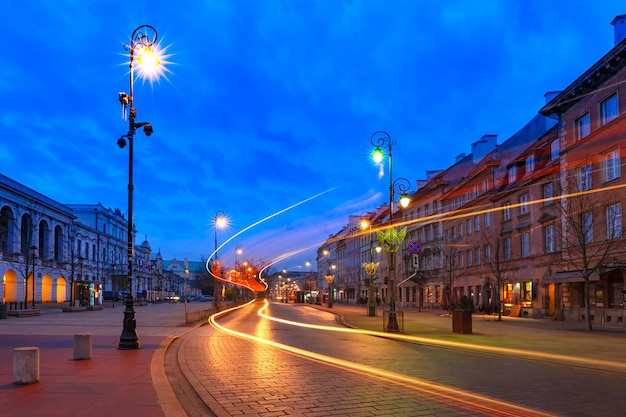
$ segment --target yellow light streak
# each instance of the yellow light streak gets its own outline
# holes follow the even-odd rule
[[[471,350],[479,352],[503,355],[520,356],[536,360],[553,361],[557,361],[593,367],[605,367],[616,368],[626,371],[626,364],[615,362],[562,355],[508,348],[480,345],[415,336],[400,334],[359,329],[327,326],[310,324],[282,319],[270,316],[264,313],[265,310],[269,305],[266,300],[266,305],[257,312],[262,317],[277,322],[294,326],[328,331],[361,334],[426,345]]]
[[[234,336],[280,349],[289,353],[332,366],[357,373],[362,375],[373,376],[414,390],[431,394],[436,397],[451,400],[457,407],[459,403],[472,407],[480,407],[481,412],[493,412],[499,415],[549,417],[555,417],[554,415],[492,398],[439,384],[387,371],[366,365],[340,359],[294,347],[256,336],[230,329],[217,323],[216,319],[239,308],[250,305],[254,300],[244,305],[212,315],[208,320],[215,329]],[[281,323],[314,329],[389,336],[385,333],[326,326],[313,325],[274,318],[262,312],[269,307],[268,301],[264,299],[264,306],[257,312],[261,317]]]

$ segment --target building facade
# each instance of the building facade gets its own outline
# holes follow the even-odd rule
[[[418,181],[410,206],[394,213],[394,227],[407,227],[406,238],[396,258],[398,275],[397,298],[403,306],[437,308],[470,307],[474,310],[526,317],[549,317],[626,327],[624,318],[626,247],[622,228],[623,220],[622,204],[626,194],[623,172],[626,137],[626,64],[626,15],[614,18],[615,47],[565,89],[546,94],[546,105],[516,134],[499,145],[494,135],[486,135],[472,145],[472,153],[459,155],[453,165],[443,170],[428,172],[426,180]],[[384,276],[389,267],[382,256],[375,292],[382,294],[386,291]],[[361,257],[369,255],[368,232],[360,233]],[[342,238],[331,235],[323,249]],[[412,251],[407,242],[418,242]],[[378,226],[384,228],[387,218]]]
[[[103,291],[124,291],[127,287],[127,222],[119,209],[106,208],[101,204],[61,204],[5,176],[0,175],[0,273],[2,277],[1,302],[24,307],[46,302],[67,303],[72,306],[93,306],[103,303]],[[140,245],[135,245],[133,295],[139,298],[147,298],[149,289],[155,288],[158,277],[163,275],[162,263],[151,259],[151,249],[147,240]]]

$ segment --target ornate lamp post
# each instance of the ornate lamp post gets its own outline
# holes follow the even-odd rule
[[[124,45],[125,49],[129,52],[130,61],[129,63],[130,73],[129,94],[121,92],[118,97],[122,107],[123,117],[128,116],[129,124],[128,134],[121,136],[116,143],[120,148],[124,148],[128,140],[129,157],[128,207],[127,255],[128,259],[127,282],[128,291],[125,297],[125,307],[123,325],[123,331],[119,342],[118,349],[128,350],[140,348],[137,332],[132,291],[133,259],[134,247],[133,236],[133,139],[137,128],[143,127],[145,136],[150,136],[153,132],[152,126],[147,122],[136,122],[136,109],[134,105],[134,79],[135,55],[137,55],[137,60],[142,69],[148,71],[150,66],[155,67],[159,65],[160,61],[155,52],[154,48],[158,35],[154,27],[147,25],[142,25],[134,30],[129,43]]]
[[[310,305],[312,302],[311,297],[312,299],[312,288],[313,284],[312,277],[312,263],[310,259],[307,259],[305,265],[309,267],[309,273],[307,281],[307,285],[309,289],[309,293],[308,302]]]
[[[400,203],[405,207],[409,204],[410,200],[407,193],[410,187],[410,182],[404,178],[400,178],[394,182],[392,168],[392,149],[397,141],[391,139],[390,135],[384,131],[377,131],[371,137],[371,144],[376,147],[372,154],[373,159],[377,163],[381,163],[385,155],[381,147],[386,147],[388,152],[389,180],[389,228],[383,231],[377,231],[376,234],[383,248],[388,253],[388,283],[387,300],[383,314],[383,325],[384,331],[391,332],[403,332],[403,310],[397,308],[396,303],[397,298],[396,273],[395,269],[396,265],[396,255],[401,243],[406,235],[407,230],[405,226],[398,232],[393,226],[393,215],[394,189],[396,186],[401,193]],[[398,314],[400,317],[400,324],[398,321]]]
[[[369,262],[367,263],[364,262],[362,265],[369,279],[368,302],[367,306],[368,308],[368,316],[372,317],[376,316],[376,305],[374,283],[374,277],[378,269],[380,262],[373,262],[372,255],[373,257],[373,239],[371,235],[371,223],[368,219],[364,217],[361,222],[361,227],[363,230],[370,229],[370,234],[369,239],[370,239]]]
[[[324,276],[328,284],[328,296],[327,307],[332,309],[333,305],[333,288],[332,286],[335,276],[330,272],[336,268],[335,264],[331,264],[330,254],[330,250],[324,250],[324,256],[328,256],[327,263],[327,272],[325,276]]]

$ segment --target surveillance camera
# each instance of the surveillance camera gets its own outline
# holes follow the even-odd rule
[[[118,94],[118,98],[121,104],[124,105],[128,105],[129,103],[129,98],[127,94],[123,92],[119,92]]]
[[[126,145],[126,140],[122,137],[121,137],[117,140],[117,144],[120,148],[124,148]]]
[[[145,136],[151,136],[153,132],[153,130],[152,126],[148,123],[146,123],[143,128]]]

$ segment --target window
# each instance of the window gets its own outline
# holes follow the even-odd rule
[[[534,171],[535,167],[535,162],[534,155],[530,155],[526,160],[525,162],[526,168],[526,174],[527,174]]]
[[[473,250],[471,249],[470,248],[467,252],[467,265],[468,267],[473,265]]]
[[[479,247],[475,249],[475,263],[476,265],[480,265],[481,263],[481,251],[480,247]]]
[[[508,181],[510,185],[516,181],[517,172],[515,164],[508,168]]]
[[[586,191],[592,188],[591,164],[587,164],[579,168],[579,191]]]
[[[521,234],[521,256],[524,257],[528,257],[530,254],[530,232],[525,232]]]
[[[615,149],[611,151],[604,154],[605,181],[607,182],[611,181],[620,177],[620,168],[619,149]]]
[[[610,206],[606,208],[607,234],[607,239],[613,239],[622,236],[622,222],[621,203],[617,203]]]
[[[588,112],[584,115],[576,120],[576,135],[578,141],[582,139],[590,134],[590,116]]]
[[[523,194],[525,195],[520,196],[520,214],[526,214],[529,212],[528,201],[528,194]]]
[[[503,248],[504,260],[510,260],[511,258],[511,239],[510,237],[507,237],[503,238]]]
[[[587,212],[582,214],[582,229],[581,227],[582,235],[582,239],[585,243],[589,243],[593,242],[593,216],[591,212]]]
[[[491,250],[490,245],[485,245],[484,249],[485,257],[485,262],[489,263],[490,261],[491,263]]]
[[[545,252],[548,253],[553,253],[555,250],[555,232],[554,225],[550,225],[544,228],[544,242]]]
[[[474,218],[474,231],[476,232],[480,231],[480,216],[478,215],[477,214]]]
[[[557,139],[553,141],[552,141],[550,145],[550,160],[553,160],[558,159],[560,151],[560,141],[561,140]]]
[[[490,226],[490,212],[486,212],[484,216],[485,217],[484,222],[484,227],[486,228]]]
[[[617,95],[613,93],[613,95],[601,103],[601,117],[602,125],[605,125],[615,119],[618,115],[618,110]]]
[[[510,220],[511,219],[510,210],[510,202],[509,204],[508,202],[503,204],[503,220],[506,221]]]
[[[543,185],[543,205],[549,205],[553,203],[553,183],[548,183]]]
[[[463,236],[463,223],[460,223],[458,226],[458,230],[459,238],[462,238]]]
[[[469,235],[471,234],[473,229],[472,226],[472,220],[471,218],[467,220],[467,225],[466,232],[467,230],[467,235]]]

